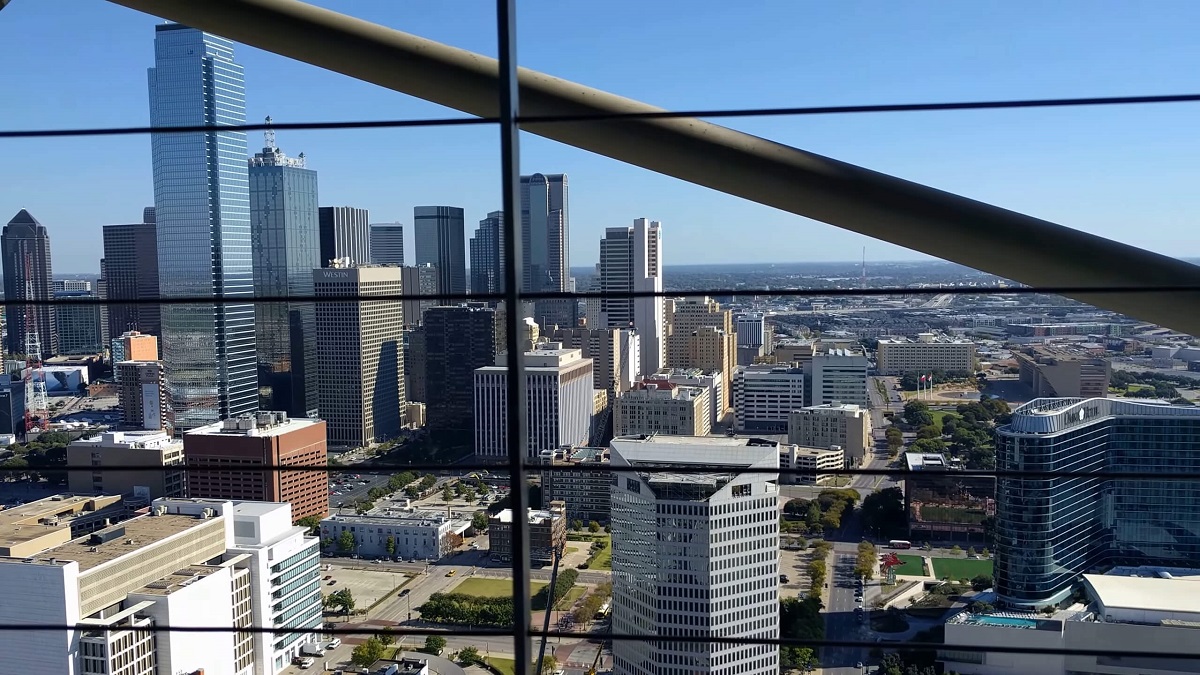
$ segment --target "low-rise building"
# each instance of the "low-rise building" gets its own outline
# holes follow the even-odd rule
[[[326,551],[331,554],[356,555],[363,558],[438,560],[448,555],[462,543],[463,536],[471,521],[453,517],[446,511],[432,510],[394,509],[387,506],[381,506],[363,515],[333,515],[321,521],[321,535]]]
[[[1108,675],[1142,675],[1148,673],[1196,673],[1196,632],[1200,622],[1200,570],[1151,567],[1117,567],[1103,575],[1083,574],[1083,587],[1090,604],[1078,604],[1049,616],[1031,613],[1007,612],[978,614],[962,611],[945,624],[945,643],[938,655],[946,670],[968,675],[1074,675],[1084,673],[1104,673]],[[970,651],[958,647],[1010,647],[1015,644],[1046,650],[1075,651],[1071,654]],[[1153,652],[1145,657],[1131,654],[1118,657],[1090,654],[1090,652]],[[1193,655],[1189,658],[1173,657],[1169,654]]]
[[[609,456],[608,447],[572,448],[542,452],[542,463],[553,465],[556,469],[541,472],[542,499],[548,503],[561,501],[565,504],[566,518],[570,521],[579,520],[585,523],[592,521],[606,523],[609,519],[611,474],[608,470]]]
[[[566,506],[563,501],[551,502],[548,510],[529,509],[527,519],[530,544],[531,564],[552,565],[555,552],[562,552],[566,542]],[[511,509],[505,509],[489,517],[489,531],[490,553],[493,558],[507,562],[512,560],[512,522],[514,515]]]
[[[670,435],[703,436],[710,434],[712,415],[709,389],[676,385],[666,380],[649,379],[638,384],[633,389],[622,394],[615,403],[613,413],[614,421],[613,430],[614,436],[621,436],[659,433]]]
[[[137,494],[147,500],[162,497],[183,497],[186,493],[186,478],[183,442],[162,431],[133,431],[129,432],[106,432],[97,436],[75,440],[66,449],[68,468],[82,468],[91,467],[91,471],[69,471],[68,476],[70,490],[75,493],[101,493],[123,495]],[[142,467],[161,466],[163,471],[130,470],[130,467]]]
[[[128,515],[119,495],[82,496],[74,495],[56,495],[10,508],[0,510],[0,556],[23,558],[110,525],[123,519]]]
[[[834,401],[828,404],[804,407],[790,412],[788,418],[788,443],[810,447],[826,447],[837,446],[843,449],[848,466],[857,466],[862,463],[872,443],[872,422],[868,409],[858,405]]]
[[[1077,347],[1071,350],[1064,347],[1028,346],[1022,350],[1012,352],[1018,365],[1020,382],[1030,388],[1034,398],[1074,397],[1085,398],[1107,398],[1111,374],[1111,362],[1106,358],[1092,355]]]
[[[795,469],[796,473],[780,473],[780,480],[785,483],[807,485],[825,485],[833,482],[837,475],[837,471],[845,467],[845,458],[842,448],[835,446],[824,448],[806,447],[795,445],[780,445],[780,469]]]
[[[927,373],[937,370],[945,373],[964,374],[972,373],[975,365],[976,345],[971,341],[933,333],[920,333],[915,340],[904,337],[893,336],[879,340],[877,350],[877,371],[882,376],[900,376],[910,372]]]

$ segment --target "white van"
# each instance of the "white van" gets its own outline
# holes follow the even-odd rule
[[[310,657],[305,657],[300,660],[299,664],[300,668],[305,669],[312,667],[315,663],[314,659]]]

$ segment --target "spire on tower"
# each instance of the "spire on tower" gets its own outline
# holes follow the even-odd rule
[[[270,126],[273,120],[270,116],[266,116],[265,122],[268,127],[264,132],[265,143],[264,147],[272,150],[276,149],[275,131]]]

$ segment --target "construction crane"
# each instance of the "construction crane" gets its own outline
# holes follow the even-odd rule
[[[45,376],[42,364],[41,347],[36,318],[36,312],[32,304],[26,304],[24,324],[25,334],[25,349],[27,362],[25,370],[26,395],[24,420],[26,433],[35,428],[48,429],[49,417]],[[24,256],[26,300],[34,300],[31,256],[27,254]]]

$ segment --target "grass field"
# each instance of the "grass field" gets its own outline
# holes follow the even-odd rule
[[[591,555],[587,561],[588,569],[601,570],[611,570],[611,558],[612,554],[611,539],[606,538],[602,540],[605,545],[603,549]]]
[[[504,675],[516,675],[515,661],[512,659],[507,659],[496,657],[492,657],[487,660],[491,665]]]
[[[568,592],[557,604],[555,608],[557,610],[564,611],[571,608],[586,592],[586,587],[578,585],[574,585]]]
[[[953,579],[970,579],[977,575],[984,574],[993,575],[993,561],[988,559],[942,558],[932,558],[934,576],[940,579],[946,577]]]
[[[903,563],[900,567],[896,568],[897,575],[905,575],[922,576],[924,573],[922,557],[913,555],[898,555],[899,560]]]
[[[460,593],[477,597],[487,598],[496,597],[512,597],[512,581],[508,579],[497,579],[478,577],[465,579],[449,592],[454,593]],[[545,582],[531,581],[531,594],[535,594],[547,584]]]
[[[940,428],[943,424],[945,418],[949,417],[957,419],[960,419],[959,415],[955,412],[951,411],[937,410],[929,410],[934,419],[936,425]]]

